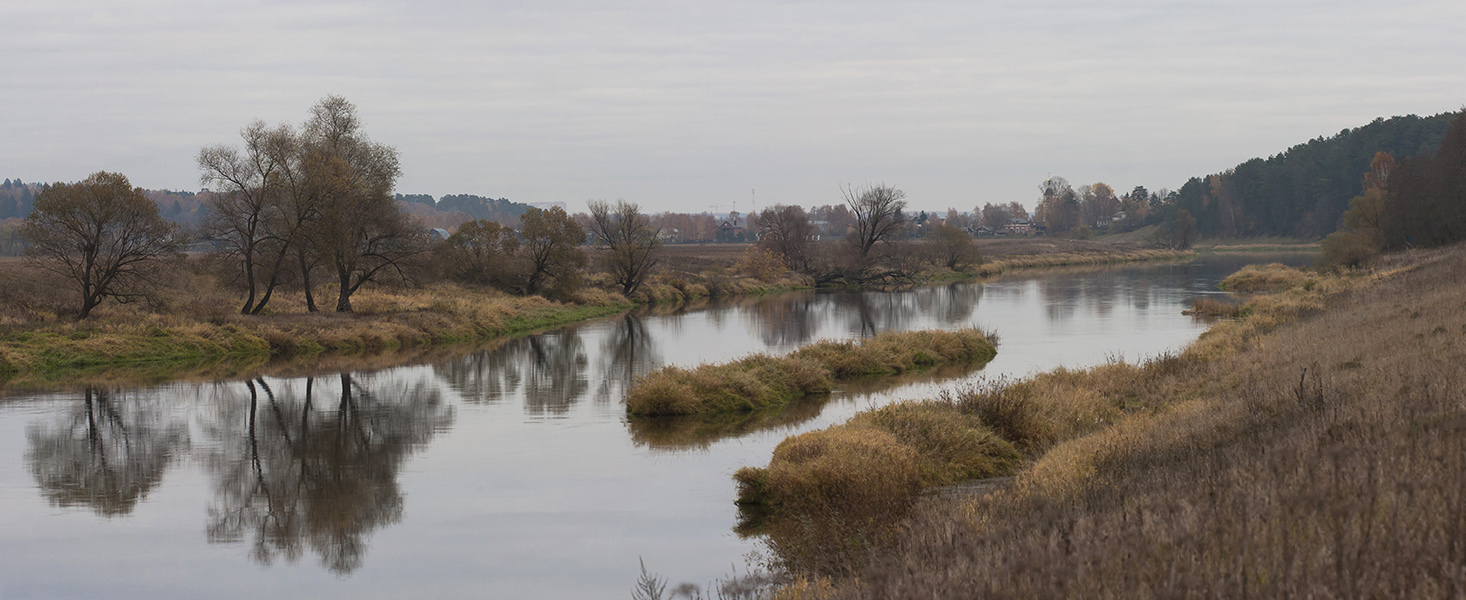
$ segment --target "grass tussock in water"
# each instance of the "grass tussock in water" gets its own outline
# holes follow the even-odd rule
[[[936,497],[883,524],[881,543],[859,545],[771,535],[770,545],[789,572],[822,585],[792,585],[781,591],[787,598],[1152,597],[1454,597],[1466,590],[1460,575],[1466,567],[1466,362],[1466,246],[1387,259],[1383,275],[1307,275],[1275,297],[1253,299],[1254,311],[1242,320],[1225,322],[1177,356],[1135,366],[1115,363],[1084,371],[1056,372],[987,390],[970,399],[988,427],[1023,449],[1032,462],[990,495]],[[1063,400],[1065,390],[1090,389],[1089,399]]]
[[[958,362],[990,361],[995,354],[995,349],[987,334],[975,329],[950,331],[887,332],[863,341],[820,341],[781,357],[758,354],[724,364],[706,364],[690,369],[667,367],[637,379],[627,393],[627,413],[643,416],[696,414],[712,412],[753,410],[783,404],[807,395],[828,392],[834,381],[859,377],[901,374],[911,370]]]
[[[1233,274],[1224,279],[1218,286],[1224,290],[1247,293],[1260,292],[1276,292],[1303,285],[1308,285],[1309,281],[1317,281],[1316,277],[1304,271],[1277,263],[1261,265],[1246,265]]]
[[[1239,318],[1245,315],[1245,306],[1241,303],[1224,301],[1207,298],[1199,298],[1194,300],[1191,307],[1183,312],[1183,314],[1196,317],[1223,318]]]
[[[861,414],[844,424],[787,438],[774,450],[774,457],[768,469],[745,467],[734,476],[739,485],[739,503],[835,510],[847,515],[868,512],[874,515],[897,510],[922,488],[942,485],[1004,473],[1014,465],[1018,455],[1013,446],[982,424],[980,419],[948,401],[903,402]]]

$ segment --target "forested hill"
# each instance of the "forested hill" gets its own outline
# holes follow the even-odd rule
[[[502,198],[497,199],[468,194],[446,195],[436,200],[430,195],[422,194],[396,194],[396,199],[411,214],[430,227],[452,228],[465,221],[473,219],[489,220],[512,226],[517,224],[520,217],[532,206]]]
[[[1253,159],[1221,173],[1187,181],[1167,208],[1171,213],[1183,209],[1191,212],[1200,235],[1228,237],[1277,236],[1319,237],[1336,230],[1351,198],[1360,194],[1364,176],[1376,152],[1388,152],[1397,159],[1435,153],[1456,112],[1423,117],[1413,115],[1376,120],[1362,127],[1347,129],[1331,137],[1314,139],[1266,159]]]

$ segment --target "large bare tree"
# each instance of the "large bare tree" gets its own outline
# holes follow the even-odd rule
[[[37,196],[34,209],[21,229],[21,235],[29,244],[27,255],[45,268],[70,278],[79,285],[82,301],[77,320],[85,319],[107,297],[123,302],[142,297],[154,284],[155,267],[163,261],[179,257],[185,241],[176,225],[162,219],[156,205],[119,173],[96,172],[80,183],[57,183],[45,189]]]
[[[844,200],[856,218],[853,232],[845,238],[852,244],[861,260],[868,260],[872,251],[878,243],[895,241],[908,218],[903,212],[906,205],[904,191],[883,185],[843,189]]]
[[[614,206],[604,201],[594,200],[587,205],[590,210],[589,233],[596,243],[602,247],[600,260],[626,295],[634,293],[659,262],[659,250],[661,246],[660,229],[653,227],[649,218],[640,213],[638,204],[618,200]]]
[[[240,314],[257,314],[264,309],[287,267],[286,260],[299,225],[295,209],[298,174],[294,168],[297,144],[293,130],[286,124],[272,129],[258,119],[241,130],[243,149],[222,145],[203,148],[197,157],[201,183],[214,189],[206,229],[211,236],[225,243],[223,251],[235,259],[247,292]]]
[[[817,232],[804,209],[797,205],[776,205],[765,209],[758,214],[759,245],[780,257],[786,267],[798,271],[808,271],[810,247],[814,242]]]

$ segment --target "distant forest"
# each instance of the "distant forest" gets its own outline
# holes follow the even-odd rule
[[[1172,245],[1194,236],[1239,238],[1263,236],[1318,238],[1341,229],[1352,199],[1359,195],[1378,152],[1405,166],[1407,175],[1420,163],[1412,159],[1434,157],[1458,112],[1422,117],[1411,115],[1377,119],[1369,124],[1299,144],[1267,158],[1254,158],[1219,173],[1189,179],[1179,190],[1152,192],[1141,186],[1121,195],[1102,182],[1073,188],[1061,177],[1052,177],[1041,186],[1043,196],[1032,216],[1051,234],[1087,236],[1097,232],[1118,233],[1158,224],[1157,242]],[[446,195],[438,199],[426,194],[396,194],[397,204],[427,227],[453,230],[469,220],[487,220],[516,228],[529,205],[505,199],[465,194]],[[15,255],[21,250],[18,234],[20,220],[29,214],[44,185],[7,179],[0,183],[0,255]],[[718,219],[708,214],[665,213],[654,217],[658,225],[668,230],[670,242],[744,241],[741,226],[733,239],[724,240]],[[205,219],[209,192],[144,190],[165,218],[197,231]],[[1019,203],[975,208],[970,214],[951,210],[937,221],[975,230],[979,224],[1000,230],[1011,218],[1026,218]],[[842,205],[817,207],[809,215],[825,236],[839,237],[848,223]],[[1397,247],[1405,237],[1400,226],[1391,226],[1388,240],[1379,238],[1382,247]],[[749,231],[756,215],[747,215]],[[921,236],[923,231],[918,227],[911,235]]]
[[[1196,221],[1197,234],[1208,237],[1244,237],[1267,236],[1320,237],[1338,229],[1351,200],[1360,193],[1366,175],[1377,152],[1385,152],[1399,160],[1436,154],[1456,112],[1424,117],[1412,115],[1376,120],[1365,126],[1344,130],[1329,138],[1319,137],[1267,158],[1255,158],[1217,174],[1189,179],[1164,205],[1160,218],[1173,221],[1178,210],[1187,210]]]

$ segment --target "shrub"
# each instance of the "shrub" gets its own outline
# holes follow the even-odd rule
[[[1324,262],[1332,266],[1354,268],[1364,266],[1372,262],[1378,254],[1378,249],[1372,240],[1367,236],[1355,232],[1339,231],[1328,235],[1322,243],[1321,248]]]

